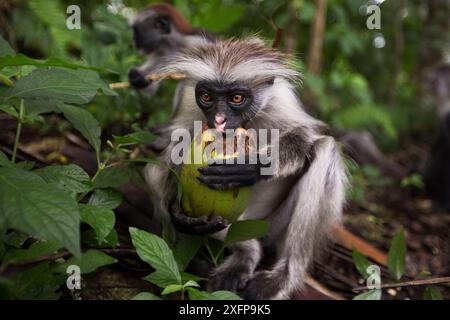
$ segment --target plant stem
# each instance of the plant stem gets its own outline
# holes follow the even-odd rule
[[[430,285],[445,284],[450,283],[450,277],[437,277],[439,278],[434,278],[417,280],[395,283],[380,285],[380,289],[387,288],[411,286],[415,286]],[[359,287],[351,289],[356,292],[359,291],[368,290],[368,288],[366,287]]]
[[[20,101],[19,114],[18,122],[13,150],[12,159],[11,158],[12,163],[15,163],[17,152],[17,150],[20,138],[23,120],[25,111],[24,104],[24,99],[21,99]]]
[[[205,246],[206,248],[215,267],[217,267],[218,266],[217,261],[217,257],[215,257],[210,248],[208,243],[206,241]]]
[[[182,287],[181,294],[181,298],[180,296],[181,300],[184,300],[185,296],[184,298],[185,289],[183,288]]]

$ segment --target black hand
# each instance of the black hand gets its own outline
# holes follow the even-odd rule
[[[129,70],[128,76],[130,84],[134,87],[140,89],[147,87],[151,82],[152,81],[147,80],[137,69],[133,68]]]
[[[228,226],[229,222],[225,219],[219,216],[213,218],[209,221],[206,216],[200,217],[190,217],[184,214],[179,206],[175,204],[171,206],[170,215],[171,213],[171,220],[174,226],[177,231],[188,234],[203,235],[214,233],[222,230]]]
[[[223,190],[235,189],[240,187],[252,185],[262,179],[271,177],[266,175],[261,175],[261,168],[265,166],[260,163],[253,164],[249,164],[248,156],[245,160],[245,164],[225,164],[218,162],[211,163],[208,167],[202,167],[198,169],[201,174],[201,176],[197,179],[212,189]]]

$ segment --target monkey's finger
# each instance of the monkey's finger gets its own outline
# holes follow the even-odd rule
[[[183,225],[189,227],[193,226],[200,225],[207,223],[207,217],[203,216],[201,217],[192,217],[185,215],[187,214],[182,213],[178,210],[173,210],[171,213],[172,219],[174,223],[175,224],[179,226]]]
[[[223,165],[221,166],[217,166],[201,167],[197,170],[203,175],[224,175],[243,174],[247,174],[255,172],[257,169],[255,165]]]
[[[219,216],[214,218],[206,224],[193,227],[193,228],[197,234],[209,234],[217,232],[222,230],[227,227],[229,223],[228,222],[227,220]]]
[[[254,175],[230,175],[226,176],[201,176],[197,178],[200,181],[208,185],[211,184],[228,184],[235,183],[244,185],[248,185],[252,184],[256,182],[256,176]]]

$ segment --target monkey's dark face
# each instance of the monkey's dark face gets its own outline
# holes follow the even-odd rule
[[[170,34],[171,30],[171,22],[169,16],[163,15],[157,14],[159,15],[149,16],[144,20],[134,24],[133,27],[133,38],[136,48],[142,51],[147,54],[152,52],[156,49],[163,44],[166,35]]]
[[[238,83],[222,83],[216,82],[202,81],[197,84],[195,90],[196,102],[206,116],[209,128],[215,128],[219,131],[223,132],[227,129],[236,129],[245,125],[246,119],[246,114],[254,102],[252,90],[244,84]]]

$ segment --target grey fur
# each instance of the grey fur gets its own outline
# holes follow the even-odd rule
[[[280,159],[274,175],[269,179],[253,185],[251,203],[239,219],[263,219],[271,222],[269,233],[260,241],[253,240],[237,244],[232,253],[211,275],[209,289],[216,290],[225,288],[241,292],[247,299],[277,299],[288,298],[292,291],[302,288],[308,268],[321,243],[330,235],[331,228],[340,222],[345,198],[347,175],[336,143],[332,137],[323,134],[324,124],[305,113],[294,91],[292,81],[298,78],[298,74],[284,62],[284,57],[273,49],[266,47],[259,39],[252,39],[222,41],[201,46],[179,56],[163,68],[164,72],[171,71],[184,72],[190,76],[178,98],[179,106],[168,130],[180,128],[192,129],[194,120],[205,120],[195,102],[193,88],[197,81],[205,79],[220,81],[244,81],[251,85],[273,78],[275,83],[259,94],[255,115],[247,122],[247,128],[280,129]],[[160,214],[168,216],[168,206],[176,191],[173,179],[166,169],[159,166],[147,165],[145,172],[146,179],[160,205]],[[261,245],[276,247],[275,264],[267,270],[255,271],[261,256]],[[170,165],[170,151],[176,142],[172,142],[161,156],[161,160]],[[227,232],[223,230],[213,236],[221,239]],[[301,169],[308,163],[309,167],[305,173]]]

